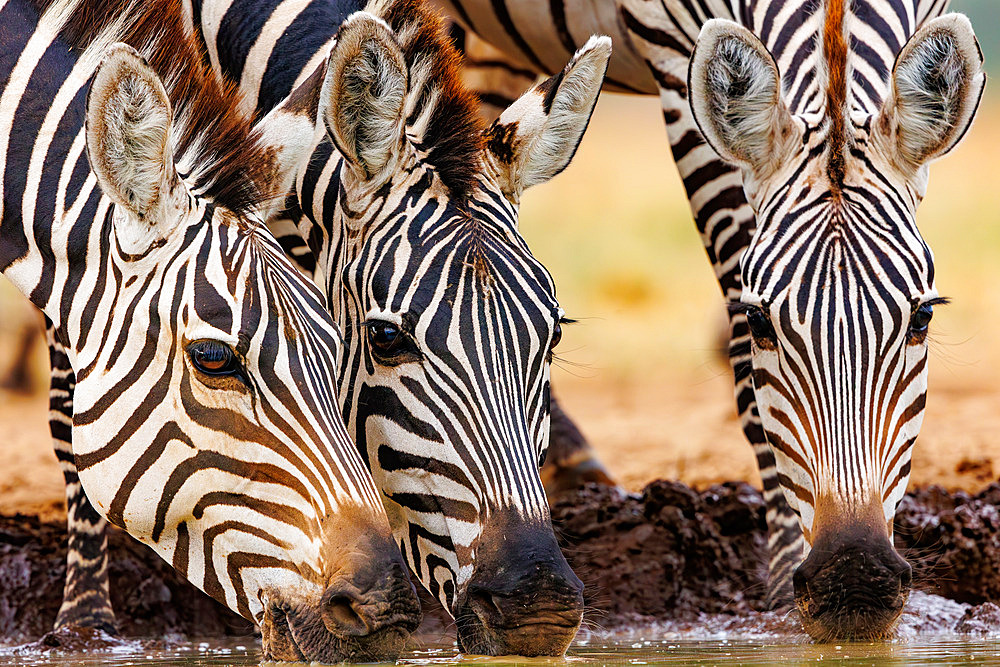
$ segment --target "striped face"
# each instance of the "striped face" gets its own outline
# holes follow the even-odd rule
[[[927,336],[934,305],[941,302],[935,289],[933,259],[917,228],[914,212],[925,191],[928,162],[953,148],[968,127],[983,89],[982,58],[967,20],[953,15],[930,21],[913,36],[897,57],[884,101],[871,112],[849,104],[847,34],[844,2],[827,2],[822,45],[827,82],[824,110],[792,112],[782,99],[782,79],[770,54],[752,33],[733,23],[716,20],[705,25],[691,63],[692,107],[704,135],[721,156],[742,166],[746,195],[757,216],[757,229],[741,261],[743,289],[740,305],[750,328],[755,396],[786,499],[798,516],[811,553],[794,575],[796,601],[808,631],[818,638],[875,638],[887,632],[899,614],[909,591],[910,568],[891,548],[892,520],[908,480],[911,450],[921,424],[927,389]]]
[[[891,181],[874,168],[880,158],[864,125],[854,129],[855,158],[838,196],[815,184],[826,181],[821,162],[792,175],[757,210],[758,228],[742,260],[743,300],[751,333],[755,393],[788,502],[799,513],[808,542],[821,523],[848,513],[890,524],[905,489],[911,450],[921,424],[926,393],[928,324],[937,298],[932,254],[917,230],[914,215],[919,195],[905,183]],[[817,146],[802,145],[802,158],[815,148],[823,150],[821,132],[813,133]]]
[[[351,334],[343,368],[352,381],[343,396],[348,424],[371,463],[377,483],[401,515],[401,548],[419,578],[451,608],[459,591],[473,575],[476,549],[491,514],[511,515],[528,525],[539,527],[548,523],[547,503],[537,470],[548,442],[548,395],[550,351],[555,343],[561,315],[550,275],[533,257],[514,227],[515,209],[485,178],[478,184],[467,206],[458,207],[439,188],[423,189],[426,172],[393,187],[418,214],[415,220],[395,198],[367,210],[389,209],[400,212],[376,223],[344,267],[338,319]]]
[[[23,202],[5,191],[0,250],[6,275],[52,319],[75,372],[73,451],[80,479],[93,506],[105,517],[151,547],[195,585],[262,627],[265,658],[325,661],[395,658],[419,620],[419,606],[372,480],[349,437],[338,408],[335,386],[343,341],[318,289],[294,268],[257,216],[267,198],[260,176],[282,177],[256,130],[232,108],[233,98],[200,66],[195,46],[184,36],[178,3],[156,0],[110,16],[122,25],[103,26],[87,23],[105,16],[86,3],[58,5],[39,17],[36,8],[17,0],[0,6],[0,36],[29,43],[21,50],[0,48],[0,66],[12,73],[0,89],[0,108],[11,110],[0,123],[5,173],[29,174]],[[93,43],[66,44],[76,34],[95,35]],[[144,51],[113,41],[127,33]],[[31,34],[20,33],[32,20],[38,23]]]
[[[567,165],[590,118],[611,49],[607,38],[591,40],[561,74],[530,91],[485,132],[479,127],[475,103],[458,83],[457,58],[437,18],[415,2],[393,2],[377,16],[358,12],[342,25],[327,65],[266,119],[282,137],[293,124],[318,115],[321,121],[296,183],[297,199],[308,219],[300,233],[309,240],[334,316],[346,334],[340,396],[346,423],[382,492],[396,539],[408,563],[423,584],[456,616],[461,647],[474,653],[561,654],[574,635],[582,614],[582,587],[556,545],[538,469],[548,443],[550,354],[559,337],[561,314],[550,275],[531,254],[517,230],[517,202],[523,189],[552,177]]]
[[[367,532],[389,537],[374,489],[335,409],[336,396],[330,389],[341,340],[316,289],[300,277],[262,226],[241,222],[225,210],[191,197],[176,229],[142,257],[123,252],[117,232],[111,238],[110,275],[93,325],[108,333],[94,336],[73,354],[77,375],[74,453],[89,499],[109,520],[152,547],[194,583],[245,616],[261,621],[266,607],[292,590],[316,602],[344,564],[347,548]],[[391,554],[395,549],[387,541],[379,546]]]

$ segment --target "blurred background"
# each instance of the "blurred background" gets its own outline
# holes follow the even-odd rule
[[[657,99],[604,94],[573,163],[558,179],[524,193],[520,225],[534,252],[553,274],[562,306],[579,323],[565,328],[554,371],[553,388],[609,467],[632,490],[657,477],[679,478],[699,486],[726,479],[748,479],[759,485],[754,460],[737,422],[729,367],[721,352],[725,305],[693,223],[679,178],[670,155]],[[929,189],[917,215],[920,227],[936,258],[938,289],[954,303],[937,309],[932,326],[930,385],[924,425],[913,455],[913,482],[977,488],[1000,473],[1000,259],[1000,81],[992,79],[973,127],[960,147],[931,167]],[[988,76],[1000,57],[1000,2],[996,0],[952,0],[950,10],[969,14],[984,51]]]
[[[759,483],[754,461],[736,418],[729,367],[723,356],[724,303],[696,232],[668,146],[657,99],[604,94],[572,165],[556,179],[524,194],[520,226],[536,255],[554,275],[563,308],[580,323],[565,328],[553,374],[555,391],[615,476],[628,488],[637,489],[656,477],[675,478],[700,486],[733,478]],[[996,478],[992,460],[1000,456],[1000,214],[1000,85],[990,83],[976,122],[961,147],[931,168],[930,187],[917,215],[923,234],[936,256],[938,290],[954,302],[937,310],[932,327],[930,386],[925,423],[913,455],[913,483],[975,489]],[[0,476],[0,509],[58,513],[63,489],[48,435],[46,416],[47,360],[43,337],[31,344],[24,333],[41,320],[9,284],[0,280],[0,378],[25,353],[30,357],[28,392],[0,389],[0,459],[7,468]],[[969,14],[985,53],[988,73],[1000,57],[1000,6],[997,0],[952,0],[951,9]]]

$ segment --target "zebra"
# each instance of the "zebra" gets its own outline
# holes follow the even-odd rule
[[[911,450],[921,423],[926,393],[927,332],[934,306],[943,303],[935,289],[932,256],[915,225],[915,210],[926,187],[927,163],[947,153],[969,128],[983,90],[982,56],[967,18],[944,14],[948,0],[835,0],[790,2],[731,0],[619,0],[615,7],[552,2],[438,0],[461,27],[472,84],[488,104],[497,105],[591,31],[610,33],[617,46],[606,80],[608,90],[659,95],[673,155],[687,190],[698,230],[730,309],[730,355],[743,431],[754,448],[764,484],[769,530],[769,603],[778,608],[793,601],[814,638],[873,638],[889,632],[907,597],[911,570],[891,546],[892,517],[908,480]]]
[[[275,199],[269,183],[285,180],[291,163],[267,141],[279,129],[239,112],[237,92],[203,65],[196,43],[184,29],[180,4],[172,0],[114,3],[92,0],[2,0],[0,6],[0,269],[45,314],[71,373],[63,381],[72,391],[73,418],[59,422],[57,432],[71,438],[75,492],[86,491],[88,513],[75,519],[91,526],[105,518],[147,545],[196,586],[261,627],[265,660],[393,660],[420,619],[419,605],[375,486],[347,433],[333,391],[343,340],[319,290],[294,267],[262,223]],[[80,570],[99,590],[67,609],[67,617],[86,618],[88,605],[107,597],[106,558],[84,550]]]
[[[484,653],[562,654],[574,636],[582,615],[582,585],[569,568],[554,539],[537,469],[548,439],[548,367],[563,319],[549,274],[530,254],[516,227],[516,203],[522,189],[561,172],[572,156],[592,113],[610,51],[608,39],[593,38],[560,74],[527,94],[507,111],[505,124],[483,129],[455,68],[457,57],[437,17],[414,1],[370,3],[321,2],[277,4],[269,14],[243,2],[197,2],[186,5],[186,18],[212,68],[240,85],[260,117],[282,131],[273,134],[274,150],[289,155],[308,144],[293,194],[271,225],[279,234],[310,241],[305,253],[294,247],[293,256],[305,269],[315,270],[345,335],[346,353],[340,359],[342,408],[362,455],[371,462],[402,551],[417,577],[456,616],[462,650]],[[322,67],[335,41],[334,53],[347,53],[378,71],[407,70],[409,91],[400,80],[383,85],[405,91],[403,107],[379,108],[396,100],[371,97],[357,102],[397,125],[375,128],[348,124],[327,104],[338,82],[355,80]],[[356,34],[378,35],[382,46],[357,53],[343,36],[354,20]],[[492,342],[464,324],[478,311],[478,324],[495,328]],[[370,140],[402,131],[405,110],[406,133],[386,149]],[[343,191],[347,181],[372,193],[374,204]],[[358,308],[362,298],[381,310],[378,321]],[[312,131],[317,113],[325,120],[327,132]],[[405,273],[391,264],[396,257],[411,264]]]
[[[549,365],[565,319],[550,275],[531,253],[517,229],[517,207],[522,190],[555,176],[570,162],[591,116],[611,51],[608,38],[590,37],[558,73],[515,100],[492,127],[481,127],[474,100],[461,85],[454,48],[438,16],[416,0],[376,0],[364,8],[384,21],[401,54],[375,58],[371,71],[397,71],[390,57],[407,64],[379,86],[403,91],[399,100],[388,96],[365,102],[387,122],[362,129],[392,145],[368,146],[354,129],[344,129],[320,106],[329,132],[315,141],[283,210],[270,225],[293,244],[307,242],[318,280],[345,335],[346,351],[341,363],[340,399],[345,420],[384,495],[399,546],[415,575],[455,618],[463,652],[532,655],[563,654],[582,620],[582,586],[556,544],[538,468],[545,455],[549,422]],[[272,105],[289,95],[287,104],[298,105],[299,87],[313,78],[333,39],[342,48],[335,26],[363,6],[346,0],[275,3],[265,11],[249,0],[192,2],[192,27],[200,34],[211,66],[239,85],[260,114],[282,112]],[[354,201],[337,195],[346,179],[367,181],[371,196]],[[419,211],[419,225],[398,216],[402,210]],[[392,164],[393,192],[384,193],[389,168]]]

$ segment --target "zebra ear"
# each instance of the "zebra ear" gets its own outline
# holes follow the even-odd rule
[[[114,218],[120,244],[130,252],[140,252],[164,234],[162,227],[174,219],[172,189],[178,183],[169,143],[172,114],[170,103],[162,82],[141,56],[130,46],[120,43],[112,46],[97,69],[88,92],[86,118],[86,146],[91,167],[103,192],[115,202],[122,214]]]
[[[382,178],[391,171],[391,166],[402,150],[405,129],[404,102],[408,87],[408,69],[404,55],[390,28],[381,20],[365,12],[355,12],[342,24],[328,62],[321,94],[319,113],[335,146],[357,173],[367,180]]]
[[[905,168],[915,169],[946,154],[959,143],[971,124],[984,90],[986,77],[983,71],[983,57],[970,22],[964,15],[950,14],[929,21],[911,37],[899,54],[893,69],[890,92],[878,117],[876,131],[893,147],[898,158],[895,162]]]
[[[603,81],[611,53],[611,38],[594,35],[573,57],[563,71],[533,87],[503,112],[485,132],[485,166],[496,179],[507,197],[516,203],[524,189],[548,180],[566,168],[574,155],[591,118]]]
[[[703,26],[690,60],[688,81],[691,107],[697,124],[708,142],[721,158],[745,168],[760,170],[775,163],[775,157],[780,154],[782,142],[789,136],[787,130],[791,123],[790,112],[780,96],[780,76],[774,60],[761,41],[748,29],[729,20],[711,19]]]

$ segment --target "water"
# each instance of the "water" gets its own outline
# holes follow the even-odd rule
[[[1000,640],[986,640],[947,636],[900,640],[879,644],[816,645],[801,639],[764,641],[744,639],[702,640],[648,639],[630,633],[626,635],[586,639],[576,643],[565,658],[492,658],[481,656],[459,656],[454,645],[426,646],[408,651],[397,665],[448,665],[452,664],[549,666],[618,665],[768,665],[778,664],[889,665],[935,665],[1000,664]],[[66,655],[27,654],[13,655],[9,649],[0,649],[0,662],[9,665],[30,665],[122,667],[136,665],[177,665],[185,667],[203,667],[257,665],[260,659],[259,646],[246,643],[222,644],[214,642],[179,645],[172,648],[144,649],[138,642],[106,653]]]
[[[792,614],[759,613],[742,616],[706,615],[694,622],[669,622],[628,631],[611,633],[592,628],[583,630],[565,658],[498,658],[459,655],[453,640],[428,635],[413,643],[397,665],[510,665],[580,667],[591,665],[814,665],[950,665],[987,664],[1000,665],[1000,622],[979,627],[980,636],[962,634],[962,622],[971,608],[967,605],[914,591],[896,629],[898,638],[884,643],[851,643],[823,645],[811,643]],[[259,643],[253,639],[213,640],[205,642],[169,639],[155,641],[125,640],[110,649],[85,653],[50,653],[33,649],[0,646],[0,665],[24,666],[49,665],[56,667],[121,667],[137,665],[175,665],[186,667],[258,666],[261,655]]]

